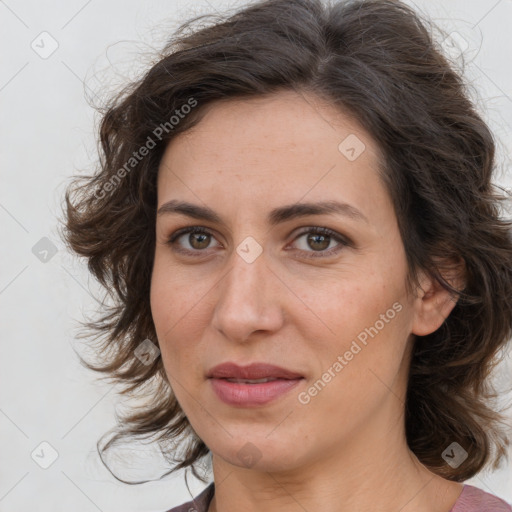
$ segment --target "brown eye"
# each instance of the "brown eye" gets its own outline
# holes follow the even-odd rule
[[[171,235],[166,243],[175,249],[176,251],[193,255],[201,255],[207,252],[206,249],[216,246],[211,246],[212,240],[216,241],[212,233],[201,227],[182,228]]]
[[[353,247],[352,242],[344,236],[328,228],[320,227],[309,227],[301,232],[295,239],[293,243],[303,257],[310,258],[327,257],[332,256],[338,253],[346,247]]]
[[[205,249],[209,246],[211,236],[209,234],[201,233],[191,233],[188,240],[190,245],[193,249],[202,250],[200,249]]]
[[[316,251],[320,251],[324,250],[328,248],[330,244],[331,238],[329,235],[317,234],[310,234],[307,238],[307,242],[309,246]]]

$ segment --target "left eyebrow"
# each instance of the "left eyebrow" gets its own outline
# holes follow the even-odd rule
[[[273,226],[286,221],[310,215],[337,214],[345,216],[358,221],[363,221],[369,224],[367,217],[359,210],[350,204],[336,201],[325,201],[327,202],[307,203],[298,203],[274,209],[269,213],[269,224]]]
[[[294,219],[310,215],[335,214],[342,215],[357,221],[362,221],[369,224],[367,217],[359,210],[350,204],[336,201],[325,201],[327,202],[307,203],[298,203],[276,208],[271,211],[268,216],[268,223],[272,226]],[[170,200],[162,205],[157,211],[157,215],[177,213],[200,220],[205,220],[222,225],[226,224],[216,212],[208,207],[177,200]]]

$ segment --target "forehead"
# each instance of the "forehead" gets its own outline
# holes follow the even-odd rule
[[[187,156],[208,158],[207,154],[226,158],[230,155],[242,154],[255,157],[259,154],[262,158],[271,153],[278,153],[271,156],[280,158],[293,157],[289,152],[302,155],[306,153],[314,156],[320,153],[337,160],[340,155],[339,145],[348,135],[355,135],[365,146],[364,153],[377,157],[378,147],[357,121],[346,112],[310,93],[300,93],[293,91],[281,91],[270,95],[214,101],[202,107],[202,119],[196,126],[172,139],[168,146],[167,150],[181,146],[174,153],[173,158],[177,159],[189,150],[188,144],[194,144],[195,153]]]
[[[159,203],[170,198],[168,192],[172,190],[174,194],[186,195],[190,199],[220,197],[226,189],[226,201],[233,190],[248,202],[257,200],[267,202],[270,195],[274,197],[287,195],[286,200],[298,201],[307,194],[309,200],[324,198],[326,191],[338,191],[364,207],[370,196],[375,197],[386,193],[378,176],[381,159],[380,151],[376,143],[354,118],[314,95],[292,91],[281,91],[270,95],[212,102],[203,108],[201,121],[194,127],[171,140],[162,159],[159,174]]]

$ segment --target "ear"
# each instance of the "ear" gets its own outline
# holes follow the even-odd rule
[[[450,291],[445,289],[437,280],[426,273],[422,272],[419,279],[420,283],[417,289],[417,295],[414,301],[414,318],[411,332],[416,335],[423,336],[433,333],[442,325],[457,303],[458,297]],[[465,284],[465,267],[464,262],[454,263],[442,274],[445,280],[457,290],[461,291]]]

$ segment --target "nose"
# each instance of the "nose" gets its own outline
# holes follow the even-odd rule
[[[231,268],[218,284],[218,299],[213,313],[212,324],[215,329],[232,341],[241,342],[248,340],[255,333],[270,333],[279,330],[283,324],[283,313],[280,301],[279,285],[280,281],[269,267],[263,252],[255,261],[248,263],[234,251],[231,264]]]

